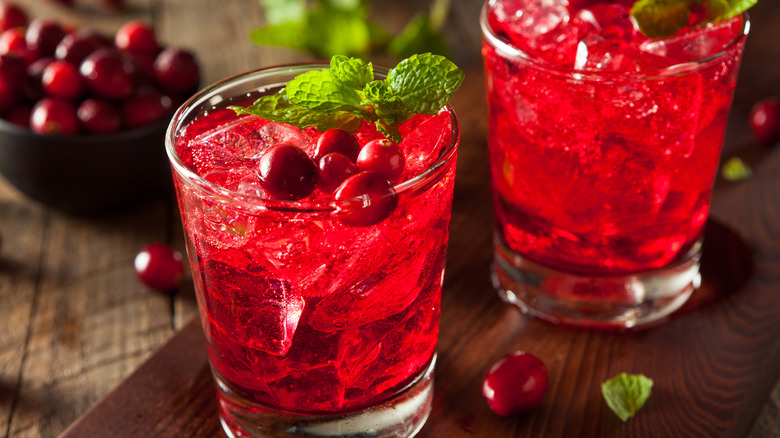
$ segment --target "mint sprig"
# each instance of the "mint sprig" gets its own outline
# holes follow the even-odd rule
[[[603,396],[610,409],[624,422],[634,415],[644,404],[650,395],[653,384],[652,380],[641,374],[632,374],[622,373],[604,382],[601,387]]]
[[[692,12],[702,9],[706,12],[704,22],[715,22],[731,18],[744,12],[756,4],[758,0],[639,0],[632,7],[631,14],[644,34],[651,38],[660,38],[672,36],[680,29],[687,25]]]
[[[371,122],[387,137],[396,142],[402,141],[397,127],[416,114],[435,114],[448,103],[464,79],[464,72],[443,56],[426,53],[413,55],[403,60],[389,72],[386,79],[375,79],[372,64],[359,59],[339,55],[332,57],[329,69],[312,70],[292,78],[279,93],[262,96],[248,107],[229,107],[240,114],[250,114],[279,123],[286,123],[302,128],[313,126],[322,131],[333,128],[358,129],[361,119]]]

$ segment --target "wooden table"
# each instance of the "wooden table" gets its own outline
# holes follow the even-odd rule
[[[758,145],[747,130],[746,115],[755,100],[773,93],[780,96],[780,4],[765,0],[753,10],[753,28],[735,101],[724,155],[741,155],[755,170],[754,178],[738,184],[717,181],[705,252],[704,285],[686,308],[663,326],[625,335],[567,330],[526,318],[499,300],[489,283],[491,220],[485,155],[486,119],[479,52],[478,0],[454,0],[447,35],[468,78],[454,101],[463,129],[442,314],[434,412],[420,435],[426,437],[490,436],[780,436],[780,281],[780,148]],[[31,201],[0,180],[0,371],[0,437],[196,437],[223,436],[215,416],[216,408],[190,282],[171,297],[149,292],[135,280],[132,264],[136,252],[148,243],[161,240],[183,250],[181,226],[174,204],[165,196],[122,213],[96,217],[79,217],[55,211]],[[250,43],[246,34],[264,21],[257,0],[135,0],[124,11],[106,12],[95,1],[77,0],[78,8],[70,10],[44,0],[16,0],[35,17],[52,17],[112,33],[127,20],[139,18],[154,24],[161,41],[194,49],[200,58],[206,83],[258,66],[309,59],[309,55],[284,49],[258,47]],[[501,356],[518,348],[536,353],[550,368],[550,387],[545,402],[533,413],[513,419],[501,419],[490,412],[480,396],[480,380],[491,364]],[[657,381],[649,403],[636,417],[623,425],[604,405],[598,387],[603,380],[620,372],[646,372]],[[413,1],[375,2],[373,16],[395,30],[418,8]]]

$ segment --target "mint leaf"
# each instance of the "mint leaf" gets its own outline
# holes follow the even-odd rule
[[[255,44],[285,47],[305,51],[310,49],[307,40],[300,36],[306,32],[306,24],[301,22],[286,22],[284,23],[274,24],[253,30],[250,34],[250,38]]]
[[[659,38],[671,36],[687,24],[690,14],[690,8],[689,1],[671,0],[639,0],[633,6],[631,10],[631,14],[636,21],[641,31],[650,38]]]
[[[450,56],[449,48],[443,36],[437,32],[434,28],[430,18],[426,16],[417,16],[410,21],[400,34],[390,41],[387,48],[388,52],[402,58],[408,57],[416,53],[429,52],[445,56]]]
[[[302,22],[305,16],[305,0],[260,0],[265,12],[266,22],[269,24],[274,24],[294,22]]]
[[[262,96],[248,108],[230,107],[239,114],[253,114],[272,121],[291,124],[300,127],[315,126],[321,130],[346,125],[354,130],[358,128],[358,118],[374,123],[379,131],[395,142],[402,141],[397,127],[415,114],[436,114],[450,99],[463,80],[464,74],[456,65],[442,56],[427,54],[414,55],[402,61],[389,72],[386,80],[374,80],[372,65],[359,59],[338,55],[331,58],[330,69],[311,70],[294,77],[278,94]]]
[[[289,124],[303,128],[313,126],[322,131],[333,128],[340,128],[355,131],[359,125],[354,124],[359,119],[351,113],[343,111],[337,111],[328,113],[312,111],[304,107],[293,104],[288,100],[283,88],[279,93],[264,96],[258,99],[249,107],[230,106],[229,108],[239,114],[248,114],[260,117],[275,122]]]
[[[644,34],[651,38],[661,38],[673,35],[687,24],[692,11],[704,8],[706,12],[706,21],[711,22],[729,19],[744,12],[756,4],[758,0],[639,0],[632,7],[631,14]]]
[[[604,382],[601,387],[603,396],[610,409],[624,422],[634,415],[644,404],[650,395],[653,384],[652,380],[641,374],[630,374],[622,373]]]
[[[356,89],[361,89],[374,79],[373,69],[372,64],[357,58],[351,58],[341,55],[336,55],[331,60],[330,67],[337,79],[349,87]]]
[[[753,174],[751,168],[743,161],[737,157],[730,158],[723,164],[721,172],[724,179],[730,182],[737,182],[749,179]]]
[[[387,82],[392,93],[400,98],[410,111],[423,114],[436,114],[452,97],[453,92],[460,86],[464,78],[463,72],[454,64],[443,56],[427,53],[411,56],[402,61],[388,73]]]

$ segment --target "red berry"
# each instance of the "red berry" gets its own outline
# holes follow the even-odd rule
[[[52,96],[61,97],[68,99],[77,99],[83,92],[84,88],[80,74],[76,67],[69,63],[57,60],[46,66],[41,77],[41,82],[44,90]]]
[[[332,193],[345,180],[349,177],[359,172],[357,165],[352,161],[347,156],[337,152],[333,152],[323,156],[318,163],[319,171],[317,177],[317,186],[325,193]]]
[[[126,23],[115,33],[114,42],[116,48],[123,52],[131,53],[152,59],[158,54],[160,47],[152,28],[140,20],[135,20]]]
[[[76,109],[72,103],[65,99],[53,97],[46,97],[37,102],[34,106],[31,114],[30,127],[33,132],[40,134],[73,135],[78,133],[78,120],[76,114]]]
[[[538,406],[542,401],[546,392],[548,380],[548,372],[543,362],[530,353],[520,352],[515,352],[504,357],[493,365],[483,380],[482,393],[492,411],[501,416],[512,416],[527,412]]]
[[[5,1],[0,1],[0,32],[2,32],[15,27],[25,27],[28,23],[28,17],[25,11],[11,2]]]
[[[79,66],[86,57],[95,51],[101,48],[109,48],[113,46],[112,41],[101,34],[86,28],[82,28],[65,35],[55,49],[55,56],[57,59],[64,60],[73,64]]]
[[[338,201],[347,201],[348,205],[343,206],[339,219],[347,225],[360,227],[373,225],[379,223],[391,214],[398,202],[398,197],[391,184],[384,175],[373,171],[363,171],[346,179],[336,191],[334,198]]]
[[[11,54],[19,57],[28,65],[34,61],[39,57],[37,49],[30,46],[28,44],[25,37],[25,28],[16,27],[5,31],[0,34],[0,54]]]
[[[79,70],[83,79],[87,86],[95,95],[111,99],[121,99],[126,98],[132,94],[134,84],[132,73],[119,54],[115,50],[102,48],[87,56],[81,64]]]
[[[318,138],[314,152],[313,160],[318,163],[322,157],[328,154],[336,152],[342,154],[354,163],[357,159],[360,150],[360,146],[356,138],[348,132],[340,129],[328,129]]]
[[[169,292],[178,287],[183,278],[184,271],[181,253],[162,243],[153,243],[142,249],[136,256],[134,260],[134,266],[136,275],[139,280],[148,287],[159,292]]]
[[[277,144],[267,149],[259,160],[259,176],[266,192],[275,198],[283,200],[295,200],[303,198],[311,194],[315,187],[315,183],[317,167],[304,151],[294,145],[284,144]]]
[[[9,112],[5,115],[5,119],[10,122],[21,127],[29,129],[30,125],[30,120],[32,109],[29,105],[25,104],[18,104],[12,107]]]
[[[16,88],[8,81],[4,78],[0,77],[0,112],[4,112],[10,110],[15,106],[18,96]]]
[[[25,33],[25,40],[30,47],[38,51],[39,56],[45,57],[54,55],[57,46],[65,35],[65,31],[59,23],[51,19],[35,19],[29,25]]]
[[[398,145],[390,140],[386,139],[377,139],[369,142],[364,145],[359,154],[356,162],[361,171],[365,171],[369,170],[378,172],[385,176],[391,182],[396,182],[403,172],[405,163],[405,158],[403,153]]]
[[[145,89],[138,92],[126,100],[122,102],[121,107],[122,118],[124,125],[130,128],[134,128],[144,126],[160,120],[169,115],[174,110],[171,98],[153,89]]]
[[[184,95],[193,92],[197,87],[200,81],[200,74],[198,65],[194,55],[187,51],[175,48],[169,48],[160,52],[156,58],[154,64],[155,75],[159,84],[165,91],[174,95]]]
[[[749,124],[756,138],[760,141],[767,144],[773,143],[780,140],[780,100],[774,97],[770,97],[763,100],[754,105],[749,117]]]
[[[84,100],[77,108],[77,116],[81,125],[85,131],[96,133],[106,133],[118,131],[122,125],[120,113],[116,106],[110,102],[100,99],[89,98]]]

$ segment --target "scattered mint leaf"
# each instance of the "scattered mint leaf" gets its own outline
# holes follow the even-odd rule
[[[641,31],[650,38],[661,38],[674,35],[677,31],[688,24],[688,20],[692,12],[704,8],[706,15],[705,21],[712,22],[731,18],[744,12],[757,3],[757,0],[639,0],[632,7],[631,14],[636,21]]]
[[[314,126],[321,131],[335,127],[339,127],[355,131],[359,126],[359,118],[374,123],[377,129],[393,141],[401,142],[398,126],[415,114],[435,114],[446,104],[463,81],[464,73],[453,63],[442,56],[427,53],[419,55],[414,55],[400,62],[384,80],[374,79],[372,65],[359,59],[338,55],[331,58],[330,69],[312,70],[299,75],[289,81],[279,93],[262,96],[247,108],[229,107],[240,114],[251,114],[272,121],[303,127]]]
[[[644,404],[650,395],[653,384],[652,380],[641,374],[632,374],[622,373],[604,382],[601,387],[603,396],[610,409],[624,422],[633,416]]]
[[[749,179],[753,174],[751,168],[743,161],[737,157],[730,157],[723,165],[721,171],[723,178],[730,182],[737,182]]]

